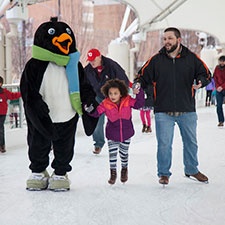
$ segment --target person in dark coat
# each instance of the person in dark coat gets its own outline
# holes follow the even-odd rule
[[[216,92],[216,99],[217,105],[216,103],[218,122],[218,127],[223,127],[224,125],[224,116],[223,107],[225,96],[225,55],[221,55],[218,60],[218,64],[215,68],[214,70],[213,77],[215,82]]]
[[[209,70],[204,62],[200,58],[181,43],[182,38],[179,29],[174,27],[170,27],[165,29],[163,35],[163,41],[164,45],[159,52],[149,59],[143,66],[139,72],[139,76],[135,82],[139,82],[144,89],[149,85],[153,85],[154,89],[154,108],[157,143],[157,164],[159,183],[164,185],[169,183],[169,179],[172,174],[170,170],[172,163],[172,145],[175,123],[179,126],[180,131],[183,143],[184,168],[184,172],[187,177],[191,177],[201,182],[207,182],[209,178],[198,170],[198,157],[197,155],[198,149],[196,133],[197,122],[197,118],[195,102],[195,91],[200,88],[204,87],[211,82],[211,75]]]
[[[151,123],[151,111],[153,108],[153,103],[154,105],[153,98],[153,87],[152,85],[148,85],[147,88],[144,89],[145,97],[145,102],[144,106],[140,108],[140,115],[141,121],[143,125],[142,129],[142,133],[148,133],[152,132]]]
[[[105,83],[108,80],[112,79],[117,78],[121,80],[124,80],[128,87],[129,81],[127,76],[124,70],[118,63],[111,59],[102,55],[99,50],[94,48],[88,51],[87,56],[88,65],[84,68],[86,77],[89,83],[93,88],[96,94],[96,100],[99,104],[105,98],[101,92],[101,88]],[[92,137],[93,137],[94,144],[94,148],[93,153],[98,155],[101,151],[105,143],[104,126],[104,113],[99,119],[98,123]]]

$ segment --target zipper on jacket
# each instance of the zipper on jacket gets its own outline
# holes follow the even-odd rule
[[[120,117],[120,133],[121,143],[123,140],[123,134],[122,129],[123,131],[122,126],[122,119]]]
[[[174,88],[173,86],[174,90],[173,89],[174,94],[173,92],[174,98],[174,111],[176,108],[176,90],[175,92],[176,88],[176,69],[175,62],[176,62],[175,58],[172,59],[173,63],[173,82]]]
[[[122,121],[121,114],[120,116],[122,106],[121,105],[121,101],[118,107],[117,105],[117,107],[119,116],[120,128],[120,137],[121,143],[123,139],[123,135],[122,130],[123,130],[122,127]]]

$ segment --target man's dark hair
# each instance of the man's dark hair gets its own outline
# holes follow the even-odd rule
[[[174,32],[174,33],[176,37],[176,38],[180,38],[181,37],[181,33],[180,33],[179,29],[178,29],[174,27],[169,27],[165,29],[164,32],[164,33],[167,32],[171,31]]]
[[[225,61],[225,56],[223,55],[221,56],[220,56],[218,60],[221,61]]]
[[[4,84],[3,83],[4,81],[3,77],[0,76],[0,83]]]

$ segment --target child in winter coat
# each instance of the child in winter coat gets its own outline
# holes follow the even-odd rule
[[[141,108],[140,109],[140,117],[143,125],[142,132],[143,133],[147,133],[152,132],[151,125],[151,111],[153,108],[153,86],[148,85],[146,89],[144,89],[145,97],[145,103],[143,107]]]
[[[5,121],[8,108],[8,100],[12,100],[19,99],[21,96],[20,92],[12,92],[2,87],[4,81],[3,77],[0,76],[0,152],[4,153],[5,151],[6,153],[5,144],[5,138],[4,123]]]
[[[210,106],[210,104],[213,104],[212,99],[212,93],[214,90],[215,89],[215,85],[214,78],[211,78],[211,82],[207,85],[205,89],[206,89],[206,95],[205,106]]]
[[[132,98],[128,93],[128,88],[124,81],[116,79],[112,79],[107,81],[101,89],[102,92],[106,98],[103,100],[94,112],[91,112],[92,108],[91,106],[85,108],[86,111],[91,113],[90,115],[94,117],[98,117],[104,113],[108,119],[106,127],[106,137],[108,141],[109,154],[110,172],[110,178],[108,181],[109,184],[114,184],[116,180],[117,176],[117,154],[119,149],[119,153],[121,160],[121,175],[120,179],[124,184],[128,179],[128,151],[131,138],[134,134],[134,130],[132,120],[132,112],[131,108],[138,109],[144,105],[144,91],[140,88],[133,88],[133,94],[136,94],[136,98]]]

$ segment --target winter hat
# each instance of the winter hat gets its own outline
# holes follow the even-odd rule
[[[101,55],[100,51],[97,49],[92,49],[88,51],[87,56],[87,61],[91,61],[95,60],[95,58]]]

